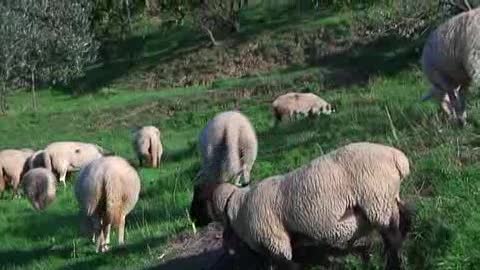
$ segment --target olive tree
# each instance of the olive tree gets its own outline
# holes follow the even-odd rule
[[[92,5],[90,0],[6,0],[1,2],[0,15],[2,22],[0,37],[4,42],[0,42],[0,49],[4,66],[1,73],[10,88],[20,84],[29,85],[32,92],[34,110],[37,106],[35,95],[35,87],[40,84],[50,85],[60,83],[66,83],[82,74],[87,65],[95,61],[98,45],[94,38],[91,19]]]

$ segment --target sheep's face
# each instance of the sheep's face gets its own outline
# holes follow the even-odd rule
[[[190,210],[190,217],[197,226],[201,227],[206,225],[212,221],[212,210],[211,195],[210,188],[208,184],[201,185],[196,185],[194,189],[194,193]]]

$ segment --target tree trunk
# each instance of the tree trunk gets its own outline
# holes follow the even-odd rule
[[[37,102],[35,86],[35,69],[32,69],[31,72],[31,85],[32,103],[33,109],[36,113],[37,109]]]
[[[212,46],[217,46],[219,45],[215,38],[214,37],[213,33],[212,32],[208,27],[204,26],[203,27],[205,31],[209,37],[212,43]]]
[[[6,82],[5,80],[2,84],[2,92],[0,94],[0,113],[2,114],[6,114],[7,110],[7,106],[6,87]]]

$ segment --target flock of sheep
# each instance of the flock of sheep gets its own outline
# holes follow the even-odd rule
[[[270,177],[250,185],[250,173],[257,157],[258,145],[255,131],[247,117],[237,111],[221,112],[210,120],[199,136],[199,148],[202,166],[195,179],[193,199],[190,209],[190,217],[199,227],[218,220],[224,225],[224,247],[234,249],[241,243],[265,258],[269,264],[294,268],[312,259],[302,256],[303,252],[311,253],[321,247],[329,247],[316,256],[320,260],[325,251],[346,253],[359,251],[363,258],[368,258],[369,239],[372,232],[379,232],[384,244],[387,269],[401,269],[400,250],[410,228],[412,213],[399,196],[401,182],[410,174],[409,160],[403,152],[393,147],[366,142],[348,144],[320,157],[289,173]],[[124,159],[107,152],[98,145],[79,142],[53,142],[38,152],[28,149],[9,149],[0,151],[0,193],[9,185],[17,196],[20,186],[35,209],[44,210],[55,198],[57,182],[65,183],[67,172],[80,170],[75,185],[75,195],[84,221],[82,227],[96,243],[96,252],[106,252],[109,247],[111,226],[118,227],[118,244],[124,244],[125,219],[138,200],[141,182],[137,171]],[[466,122],[465,93],[472,82],[478,82],[480,69],[480,8],[453,17],[431,34],[424,48],[422,62],[425,74],[432,84],[431,91],[423,99],[436,98],[447,115],[463,126]],[[277,98],[272,105],[274,118],[279,121],[299,116],[310,116],[334,113],[334,108],[318,96],[306,93],[288,93]],[[135,131],[133,145],[141,166],[158,167],[163,153],[159,130],[151,125]]]

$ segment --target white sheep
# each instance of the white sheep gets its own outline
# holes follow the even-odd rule
[[[472,83],[478,85],[480,81],[480,8],[459,14],[440,25],[437,29],[430,34],[424,46],[421,60],[424,73],[432,85],[430,91],[422,99],[426,100],[433,98],[439,102],[441,108],[451,119],[455,120],[463,127],[466,123],[466,96],[468,89]]]
[[[124,245],[125,221],[126,217],[133,209],[138,200],[140,189],[140,179],[138,174],[134,168],[123,158],[115,156],[109,156],[94,160],[86,166],[81,169],[75,187],[75,194],[81,210],[81,214],[84,218],[84,224],[89,233],[92,233],[97,240],[97,252],[105,252],[109,250],[110,236],[110,230],[112,225],[118,228],[118,241],[119,245]]]
[[[201,132],[199,136],[199,148],[201,156],[202,167],[198,176],[203,180],[212,181],[227,181],[233,178],[235,179],[235,183],[239,184],[243,176],[242,184],[247,184],[250,180],[250,173],[256,158],[258,145],[255,131],[247,117],[237,111],[226,111],[218,114],[208,122],[206,126]]]
[[[291,120],[294,116],[302,115],[303,116],[312,116],[316,115],[325,114],[329,115],[335,111],[330,104],[318,96],[314,94],[310,93],[305,93],[291,92],[280,96],[275,99],[272,104],[272,108],[274,116],[277,122],[289,119]]]
[[[156,168],[159,166],[163,150],[160,137],[161,135],[159,129],[153,126],[145,126],[135,131],[134,136],[134,149],[138,157],[140,166],[143,166],[145,159],[150,167]]]
[[[23,149],[19,150],[15,149],[7,149],[0,151],[0,192],[3,196],[3,192],[8,185],[12,187],[14,196],[18,194],[18,189],[25,166],[28,158],[32,155],[34,151],[30,149]]]
[[[76,171],[81,170],[79,169],[92,161],[101,157],[105,154],[105,150],[96,144],[70,141],[66,141],[64,142],[55,142],[50,144],[43,150],[44,164],[46,168],[57,174],[60,182],[66,187],[66,183],[65,183],[67,172]]]
[[[364,142],[349,144],[314,160],[307,165],[284,175],[270,177],[252,186],[243,188],[227,183],[206,183],[193,197],[191,216],[202,227],[212,219],[221,221],[248,245],[252,250],[268,256],[277,263],[284,262],[291,263],[295,250],[305,245],[324,245],[340,249],[349,249],[358,239],[368,236],[372,230],[378,230],[383,238],[387,259],[387,269],[399,269],[401,264],[398,252],[409,228],[410,218],[399,195],[401,181],[410,173],[408,158],[398,149],[378,144]]]
[[[49,170],[45,168],[35,168],[30,170],[23,176],[22,180],[22,184],[24,193],[27,197],[32,205],[36,210],[42,210],[49,206],[55,199],[56,195],[56,184],[57,180],[53,173]]]

